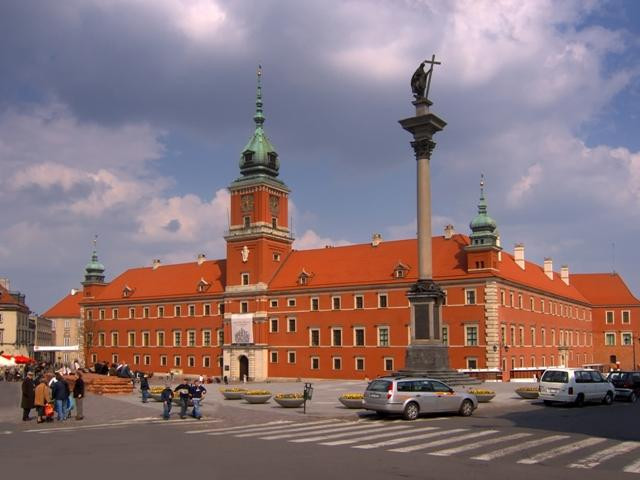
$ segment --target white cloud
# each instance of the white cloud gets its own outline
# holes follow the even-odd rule
[[[335,240],[328,237],[320,237],[314,230],[309,229],[305,231],[301,237],[296,239],[294,243],[294,248],[298,250],[303,250],[321,248],[328,246],[339,246],[350,245],[351,242],[344,240]]]
[[[543,172],[540,164],[534,164],[528,168],[527,173],[516,182],[512,187],[507,196],[509,205],[513,207],[521,204],[523,197],[530,193],[533,187],[541,181]]]

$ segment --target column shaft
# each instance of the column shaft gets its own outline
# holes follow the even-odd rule
[[[429,158],[425,156],[417,159],[417,216],[418,238],[418,274],[419,280],[427,280],[433,278],[432,269],[432,244],[431,221],[431,202],[430,179],[430,169]]]

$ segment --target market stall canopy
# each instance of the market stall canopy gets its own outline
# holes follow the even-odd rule
[[[11,358],[10,359],[6,358],[2,355],[0,355],[0,367],[16,366],[16,362]]]

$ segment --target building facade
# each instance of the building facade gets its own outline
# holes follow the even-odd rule
[[[135,369],[158,372],[178,372],[260,380],[268,378],[370,378],[402,369],[411,337],[408,292],[417,279],[417,240],[385,241],[375,234],[370,243],[301,251],[292,249],[293,240],[288,223],[289,187],[279,178],[280,158],[265,133],[261,88],[258,82],[254,133],[240,156],[240,176],[230,184],[230,225],[226,237],[226,259],[208,260],[201,254],[191,263],[166,265],[155,259],[151,266],[129,269],[107,283],[95,250],[77,299],[64,298],[61,304],[75,305],[64,318],[81,319],[85,331],[79,334],[87,361],[127,362]],[[446,291],[441,337],[448,347],[451,367],[490,379],[529,378],[549,366],[577,366],[598,363],[607,355],[627,367],[628,355],[619,352],[617,343],[610,352],[599,344],[609,338],[600,318],[612,309],[622,330],[614,338],[627,342],[626,330],[637,332],[639,302],[620,281],[610,286],[611,291],[626,290],[627,294],[604,300],[595,299],[584,285],[582,276],[571,275],[565,265],[557,273],[550,258],[541,265],[526,261],[524,245],[517,245],[512,253],[503,250],[496,222],[489,216],[482,184],[480,198],[468,235],[455,233],[450,225],[442,236],[432,237],[433,279]],[[48,316],[59,315],[55,306]]]
[[[32,357],[35,338],[36,325],[34,319],[29,317],[30,311],[25,302],[25,295],[18,292],[11,292],[9,289],[10,285],[7,279],[0,280],[0,351],[10,355],[21,355]]]

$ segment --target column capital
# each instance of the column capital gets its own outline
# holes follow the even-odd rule
[[[414,150],[415,154],[417,160],[424,158],[430,159],[432,152],[436,145],[436,143],[429,139],[425,138],[425,139],[416,140],[411,142],[411,145]]]

